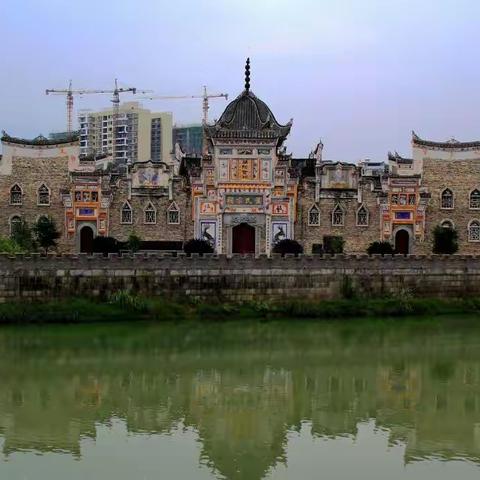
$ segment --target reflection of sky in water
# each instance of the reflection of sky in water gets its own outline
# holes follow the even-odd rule
[[[0,462],[0,478],[11,480],[84,480],[88,479],[115,480],[146,480],[163,478],[174,479],[211,479],[212,475],[209,469],[199,463],[201,446],[198,442],[198,435],[191,429],[175,428],[167,435],[128,434],[124,420],[113,420],[111,427],[97,425],[97,440],[85,439],[81,441],[81,461],[70,455],[55,453],[47,453],[40,456],[32,452],[25,452],[10,454],[6,463]]]
[[[470,328],[452,330],[448,325],[421,326],[333,326],[325,323],[239,324],[62,327],[35,329],[12,329],[0,331],[0,477],[10,480],[67,478],[71,479],[188,478],[270,479],[311,478],[465,479],[477,478],[480,473],[480,331]]]
[[[32,452],[18,452],[11,454],[6,462],[0,462],[0,478],[12,480],[45,480],[58,479],[83,480],[87,479],[118,480],[136,479],[151,480],[160,478],[177,479],[214,479],[226,477],[206,466],[201,460],[201,446],[195,430],[180,425],[165,435],[129,434],[123,421],[114,419],[111,426],[98,425],[96,441],[85,439],[81,442],[82,457],[80,461],[72,456],[59,453],[47,453],[40,456]],[[373,420],[359,424],[357,437],[318,438],[311,435],[311,424],[304,422],[300,432],[289,432],[287,436],[287,459],[279,462],[265,475],[265,480],[309,479],[326,477],[330,480],[342,480],[352,478],[359,480],[386,479],[393,480],[425,479],[446,480],[477,480],[480,473],[478,465],[463,461],[444,461],[437,459],[422,460],[405,465],[404,460],[405,444],[389,445],[387,432],[375,428]],[[238,471],[238,478],[245,478]]]
[[[347,479],[364,480],[382,479],[395,480],[408,480],[412,479],[433,480],[450,480],[454,478],[458,480],[473,480],[479,478],[480,470],[476,464],[459,461],[453,461],[447,462],[436,459],[432,459],[406,464],[404,462],[405,445],[400,443],[393,445],[389,445],[387,432],[375,428],[374,421],[358,424],[358,433],[356,437],[340,437],[333,439],[312,437],[309,432],[310,425],[306,423],[302,425],[301,433],[288,433],[288,458],[286,466],[280,463],[266,476],[266,480],[303,479],[326,478],[330,480],[343,480]]]

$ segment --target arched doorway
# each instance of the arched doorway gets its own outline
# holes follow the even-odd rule
[[[401,229],[396,232],[395,237],[395,253],[402,254],[408,254],[409,252],[409,246],[410,236],[408,231],[404,229]]]
[[[251,226],[246,223],[242,223],[232,228],[232,253],[249,254],[255,254],[255,228]]]
[[[89,226],[83,226],[80,231],[80,252],[85,253],[92,253],[93,249],[93,244],[94,234],[93,229]]]

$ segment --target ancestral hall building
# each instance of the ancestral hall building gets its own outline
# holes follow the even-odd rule
[[[236,253],[270,254],[274,243],[286,238],[297,239],[304,247],[305,253],[317,252],[334,237],[343,237],[346,252],[364,253],[371,242],[378,240],[390,241],[400,253],[431,253],[434,227],[456,228],[459,238],[459,253],[471,254],[480,253],[480,142],[436,142],[424,140],[412,132],[412,156],[407,158],[390,152],[385,162],[364,162],[357,164],[325,160],[322,155],[323,144],[319,143],[308,158],[296,158],[286,152],[284,144],[292,127],[292,120],[282,125],[267,105],[250,90],[250,67],[247,61],[244,91],[225,108],[217,122],[205,126],[203,155],[188,158],[177,145],[170,158],[160,161],[149,158],[140,158],[125,169],[103,168],[105,161],[99,162],[92,156],[80,156],[79,138],[23,140],[4,134],[2,138],[3,155],[0,159],[0,236],[9,236],[22,219],[31,224],[43,215],[53,217],[60,231],[59,252],[90,251],[93,237],[108,235],[124,242],[132,232],[151,243],[153,249],[181,248],[182,242],[192,238],[203,238],[210,242],[217,253],[229,254]]]

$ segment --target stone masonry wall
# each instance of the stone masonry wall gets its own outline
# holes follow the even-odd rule
[[[480,243],[468,241],[468,225],[471,220],[480,220],[480,210],[469,208],[469,197],[471,190],[480,189],[480,159],[458,160],[442,160],[425,158],[423,162],[423,171],[422,186],[427,188],[431,196],[426,213],[425,240],[421,253],[431,251],[433,242],[433,229],[443,221],[448,220],[452,221],[458,233],[459,252],[467,254],[480,253]],[[441,209],[441,193],[447,188],[451,189],[454,196],[454,209]]]
[[[314,205],[315,193],[315,185],[313,181],[305,180],[298,201],[298,218],[294,237],[303,245],[305,254],[312,253],[312,244],[323,244],[323,237],[331,235],[342,236],[345,241],[344,249],[345,253],[365,253],[371,243],[380,239],[380,218],[379,207],[376,195],[372,190],[370,182],[364,182],[361,186],[362,203],[359,203],[357,196],[347,199],[321,198],[317,205],[320,210],[320,225],[312,226],[308,224],[308,216],[310,208]],[[332,226],[332,212],[337,204],[341,206],[345,213],[343,226]],[[357,211],[362,204],[369,210],[369,221],[367,226],[357,226]]]
[[[13,162],[11,175],[0,175],[0,204],[1,208],[0,219],[0,237],[10,237],[10,219],[14,216],[19,216],[27,222],[30,226],[36,222],[41,215],[50,216],[55,221],[57,228],[62,235],[58,242],[60,252],[74,251],[74,239],[68,239],[65,234],[65,209],[62,203],[61,189],[69,184],[68,161],[68,156],[63,157],[43,158],[29,158],[15,157]],[[50,206],[38,205],[38,189],[43,183],[50,189]],[[10,205],[10,189],[17,183],[22,189],[22,205]]]
[[[168,298],[187,297],[213,301],[217,299],[222,301],[265,300],[335,299],[344,297],[346,285],[362,297],[401,296],[409,294],[421,297],[480,296],[480,256],[455,255],[451,256],[395,256],[339,255],[333,256],[267,257],[210,255],[190,258],[184,256],[154,255],[112,256],[108,258],[97,255],[31,256],[10,256],[2,254],[0,258],[0,301],[63,298],[74,296],[106,298],[116,291],[125,289],[142,295]]]
[[[177,241],[182,242],[193,238],[193,225],[190,193],[186,191],[182,179],[174,181],[173,199],[179,210],[180,224],[167,224],[167,211],[172,202],[167,195],[162,196],[148,195],[132,195],[129,201],[133,211],[132,224],[121,224],[121,209],[128,198],[128,185],[126,181],[119,182],[119,188],[115,193],[109,212],[110,216],[109,223],[110,227],[109,234],[119,240],[126,241],[131,233],[138,235],[144,240]],[[145,224],[144,211],[150,202],[156,210],[156,224]]]

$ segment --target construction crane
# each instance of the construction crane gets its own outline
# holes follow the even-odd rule
[[[73,99],[74,95],[94,94],[103,93],[110,93],[103,90],[87,90],[89,89],[73,90],[72,87],[72,82],[70,79],[69,83],[69,87],[66,89],[48,89],[45,91],[46,95],[52,94],[55,95],[66,95],[67,117],[67,132],[72,132],[73,122]]]
[[[170,96],[155,96],[139,97],[139,99],[150,100],[159,100],[182,99],[195,99],[199,98],[203,99],[203,108],[202,106],[203,114],[203,124],[206,124],[208,119],[209,101],[210,98],[224,98],[228,101],[228,94],[223,93],[215,94],[208,94],[206,86],[203,87],[204,90],[203,95],[192,95]]]
[[[72,130],[73,118],[73,95],[96,94],[111,94],[113,107],[112,122],[113,137],[112,142],[112,157],[115,161],[116,144],[120,101],[120,94],[129,92],[136,94],[138,90],[134,87],[118,87],[118,82],[115,78],[115,88],[112,90],[98,90],[90,89],[72,90],[72,81],[70,80],[68,89],[47,89],[45,94],[66,95],[67,113],[67,130],[70,134]],[[141,90],[140,92],[144,94],[152,91],[150,90]]]

